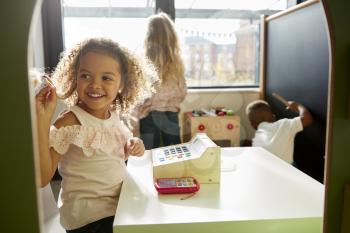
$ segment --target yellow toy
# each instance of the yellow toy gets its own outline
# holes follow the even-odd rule
[[[160,148],[152,149],[153,175],[154,180],[161,178],[188,177],[194,177],[201,183],[220,183],[221,153],[221,148],[214,143],[205,133],[197,133],[190,142]]]

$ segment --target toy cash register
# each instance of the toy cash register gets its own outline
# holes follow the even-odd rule
[[[220,158],[221,148],[214,143],[205,133],[198,133],[192,138],[190,142],[160,148],[152,149],[153,175],[154,180],[162,178],[194,177],[199,183],[220,183],[220,174],[221,160]]]

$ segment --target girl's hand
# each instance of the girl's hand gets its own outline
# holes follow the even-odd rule
[[[143,155],[145,151],[145,147],[142,140],[139,138],[135,137],[128,140],[128,142],[126,144],[126,152],[127,158],[130,155],[137,156],[141,156]]]
[[[41,90],[40,90],[36,96],[36,108],[37,118],[39,123],[46,123],[51,124],[51,120],[55,111],[57,103],[57,98],[56,91],[54,87],[50,85],[48,85]]]

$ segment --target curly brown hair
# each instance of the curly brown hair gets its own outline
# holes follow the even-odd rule
[[[145,58],[137,57],[128,50],[127,48],[123,47],[113,40],[105,38],[89,38],[77,44],[69,50],[62,53],[61,58],[57,66],[52,75],[52,79],[55,84],[57,93],[59,98],[64,99],[68,106],[76,105],[78,101],[77,88],[77,71],[82,57],[89,52],[95,52],[107,55],[114,59],[119,63],[121,70],[121,81],[124,87],[122,91],[116,97],[116,101],[111,105],[111,109],[115,110],[119,101],[121,113],[124,114],[130,111],[135,106],[151,96],[152,92],[154,92],[154,84],[158,79],[157,72],[151,63]]]

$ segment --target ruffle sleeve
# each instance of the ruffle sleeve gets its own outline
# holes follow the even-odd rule
[[[50,132],[50,147],[52,147],[61,155],[65,154],[68,150],[70,145],[73,144],[81,148],[86,156],[89,157],[96,153],[98,151],[108,154],[110,154],[123,148],[127,140],[132,136],[130,131],[128,131],[126,127],[114,126],[107,128],[99,128],[88,126],[75,125],[69,126],[62,127],[58,129],[51,125]]]

